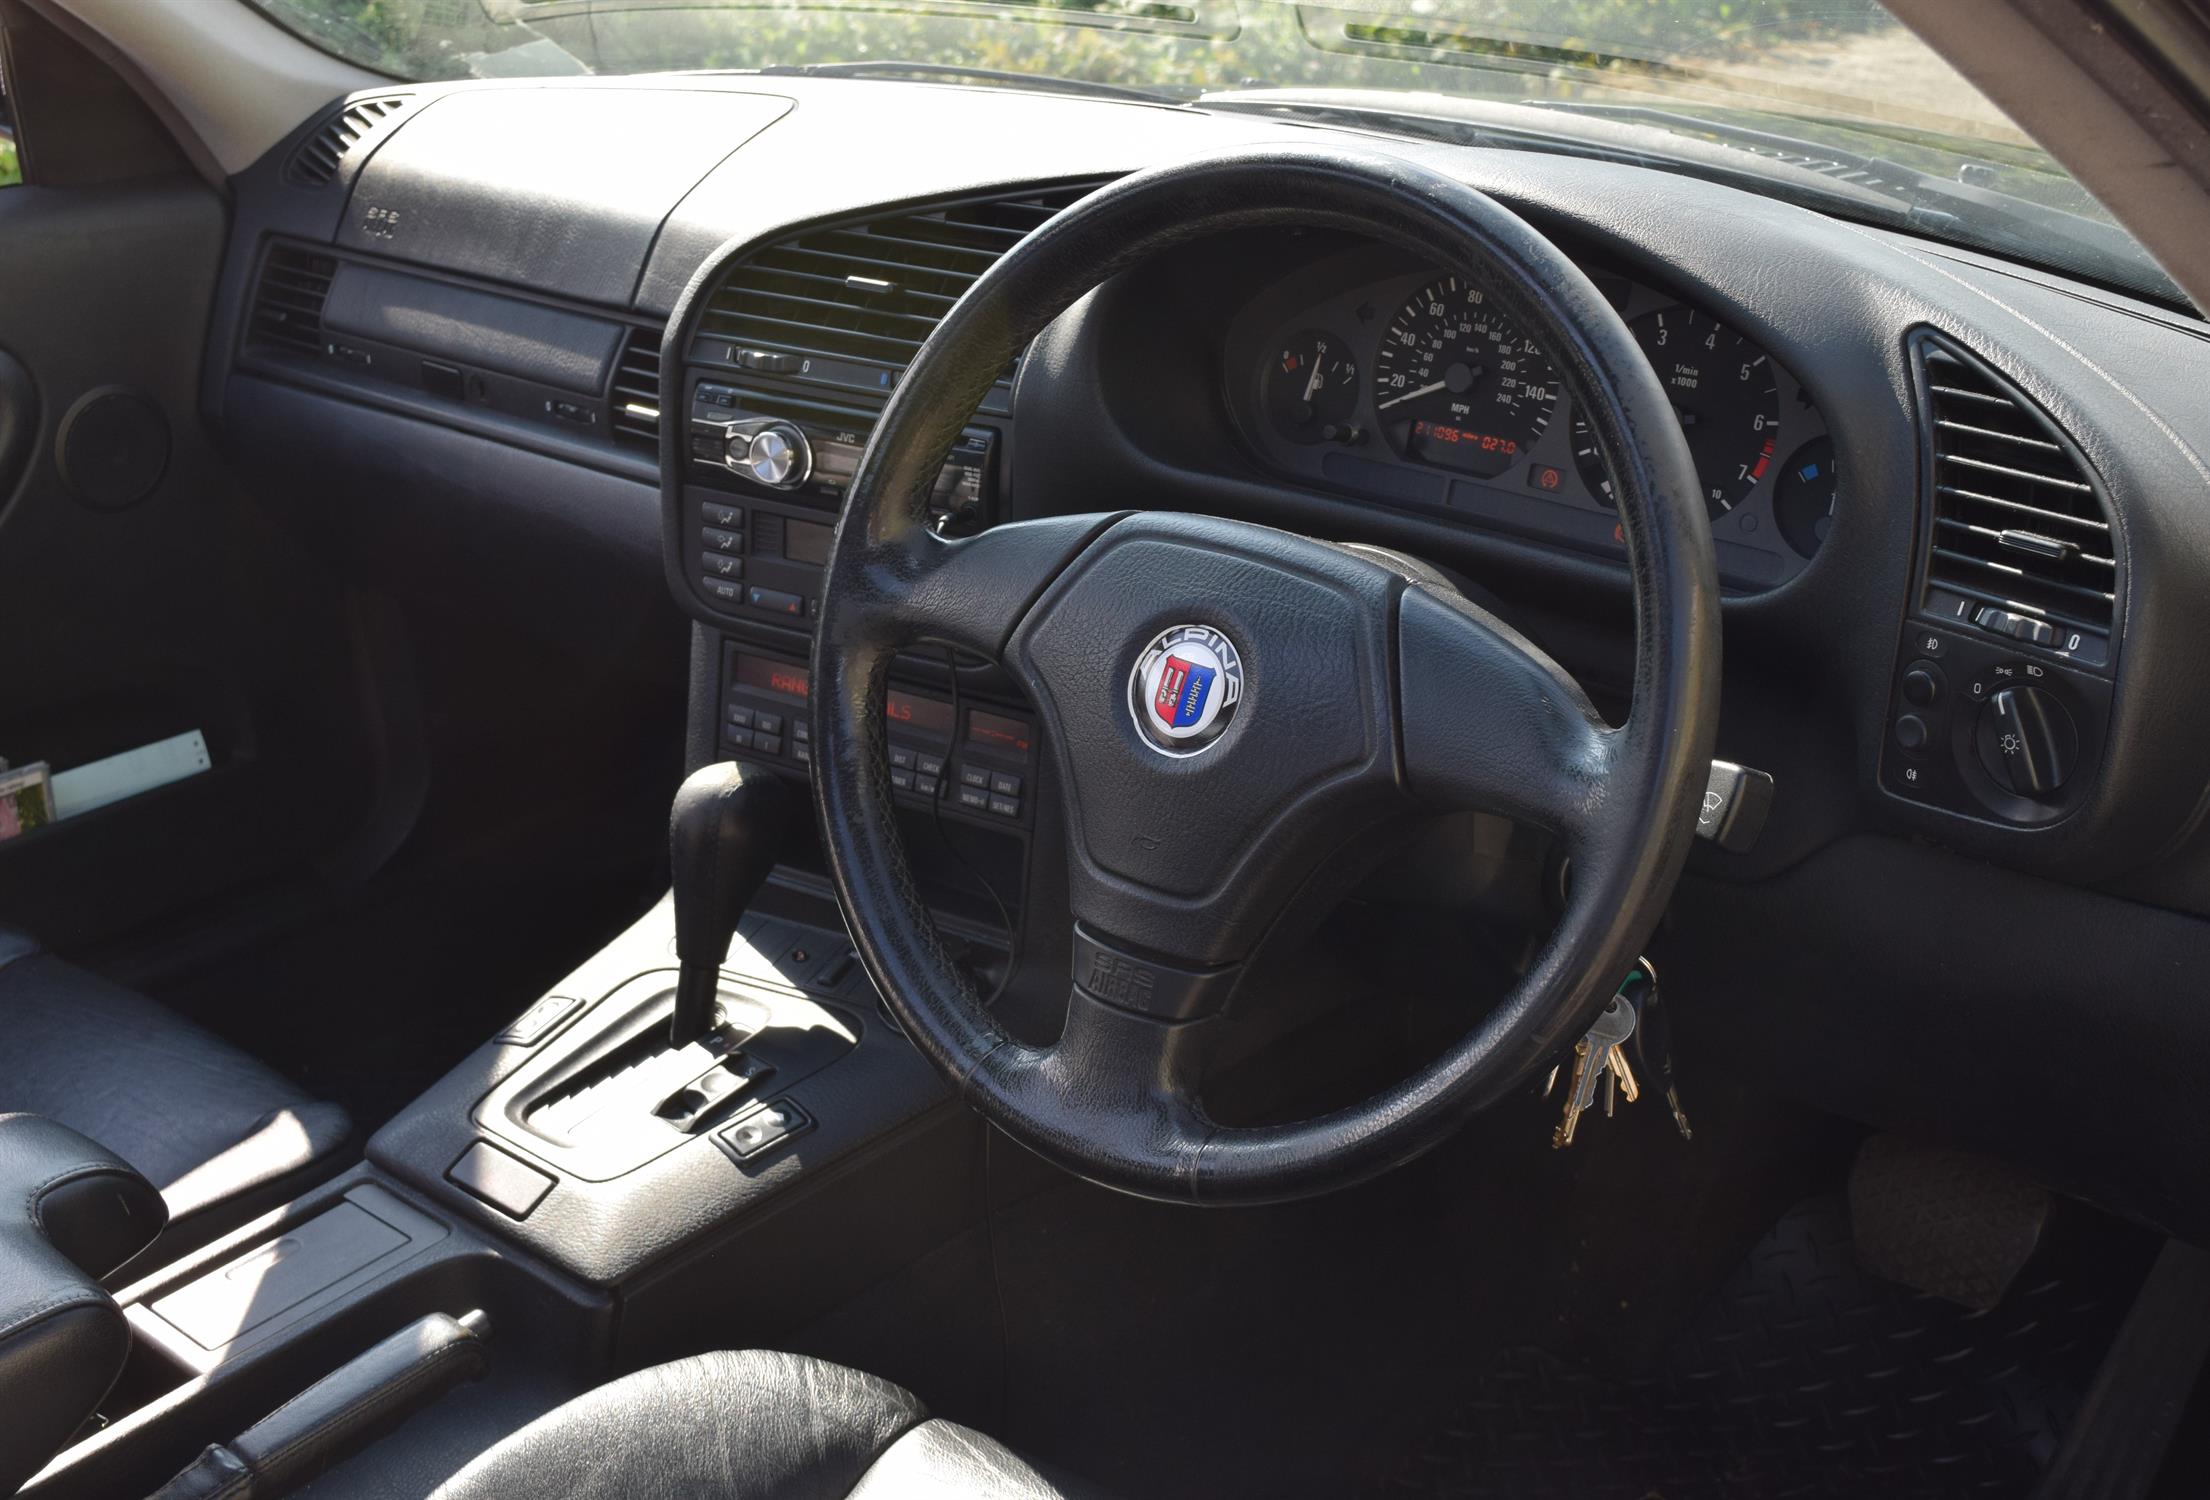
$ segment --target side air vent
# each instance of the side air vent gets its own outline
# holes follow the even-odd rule
[[[701,338],[727,342],[700,350],[705,359],[758,371],[794,375],[852,388],[888,390],[959,296],[1016,242],[1092,189],[1081,186],[1009,198],[971,201],[880,220],[821,228],[757,252],[725,275],[698,327]]]
[[[408,105],[409,97],[401,95],[356,101],[331,118],[296,150],[285,166],[284,179],[298,187],[318,188],[334,180],[346,157]]]
[[[269,250],[252,305],[249,334],[250,342],[320,354],[324,348],[322,312],[337,265],[333,258],[290,246],[277,245]]]
[[[632,328],[628,333],[613,376],[610,398],[612,431],[618,441],[657,452],[661,427],[660,394],[662,331],[650,328]]]
[[[1946,338],[1923,334],[1918,345],[1932,428],[1933,522],[1927,573],[1929,607],[2035,643],[2076,650],[2081,632],[2106,638],[2113,624],[2119,582],[2111,511],[2097,479],[2070,438],[2037,405],[1983,362]]]

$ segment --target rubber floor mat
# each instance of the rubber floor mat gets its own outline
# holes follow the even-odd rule
[[[1477,1375],[1467,1400],[1391,1479],[1387,1496],[1527,1500],[1795,1500],[1799,1497],[1876,1497],[1880,1500],[2025,1497],[2048,1464],[2145,1272],[2147,1249],[2126,1230],[2044,1247],[1995,1309],[1982,1314],[1868,1275],[1855,1266],[1840,1196],[1806,1201],[1782,1220],[1652,1371],[1601,1374],[1535,1349],[1511,1350]]]

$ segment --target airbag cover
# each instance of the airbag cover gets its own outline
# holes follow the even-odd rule
[[[338,244],[599,303],[628,306],[662,222],[708,171],[790,108],[789,99],[721,93],[573,88],[456,93],[440,98],[397,128],[359,173]]]
[[[1040,693],[1079,800],[1074,812],[1077,837],[1096,869],[1169,895],[1193,900],[1225,890],[1262,848],[1268,830],[1328,786],[1391,774],[1387,741],[1387,577],[1368,565],[1315,543],[1275,533],[1226,530],[1198,518],[1154,517],[1121,526],[1050,592],[1015,645]],[[1147,641],[1181,623],[1222,631],[1242,657],[1244,697],[1235,720],[1215,744],[1186,758],[1166,758],[1138,732],[1127,683]]]

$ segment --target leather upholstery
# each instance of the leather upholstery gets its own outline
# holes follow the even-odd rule
[[[646,1370],[601,1387],[546,1415],[484,1454],[436,1492],[433,1500],[608,1500],[636,1496],[681,1496],[688,1500],[837,1500],[841,1497],[987,1496],[1005,1500],[1070,1500],[1081,1492],[1054,1481],[982,1434],[930,1417],[917,1397],[888,1381],[825,1362],[778,1352],[711,1353]]]
[[[154,1238],[162,1223],[159,1201],[149,1185],[113,1154],[54,1122],[27,1115],[0,1115],[0,1411],[0,1494],[12,1494],[53,1456],[95,1410],[123,1367],[131,1337],[123,1313],[97,1280]],[[63,1252],[66,1245],[85,1258],[81,1263]]]
[[[985,1435],[955,1423],[932,1418],[890,1447],[868,1470],[851,1493],[851,1500],[1020,1500],[1071,1495],[1075,1492],[1048,1478],[1021,1457]]]
[[[308,1168],[335,1164],[335,1153],[350,1135],[350,1121],[341,1107],[317,1102],[256,1061],[154,1002],[53,956],[21,933],[0,928],[0,1110],[20,1110],[60,1122],[107,1147],[162,1191],[172,1219],[164,1249],[181,1251],[295,1194]]]

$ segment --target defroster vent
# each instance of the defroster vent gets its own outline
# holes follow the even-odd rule
[[[286,180],[297,186],[319,188],[335,179],[345,159],[411,103],[405,94],[355,101],[333,116],[296,150],[283,170]]]
[[[1929,405],[1933,462],[1933,523],[1926,578],[1928,607],[2001,634],[2060,650],[2080,650],[2083,636],[2109,637],[2120,584],[2111,509],[2099,481],[2076,446],[2045,412],[1984,362],[1944,336],[1927,333],[1916,344]]]

